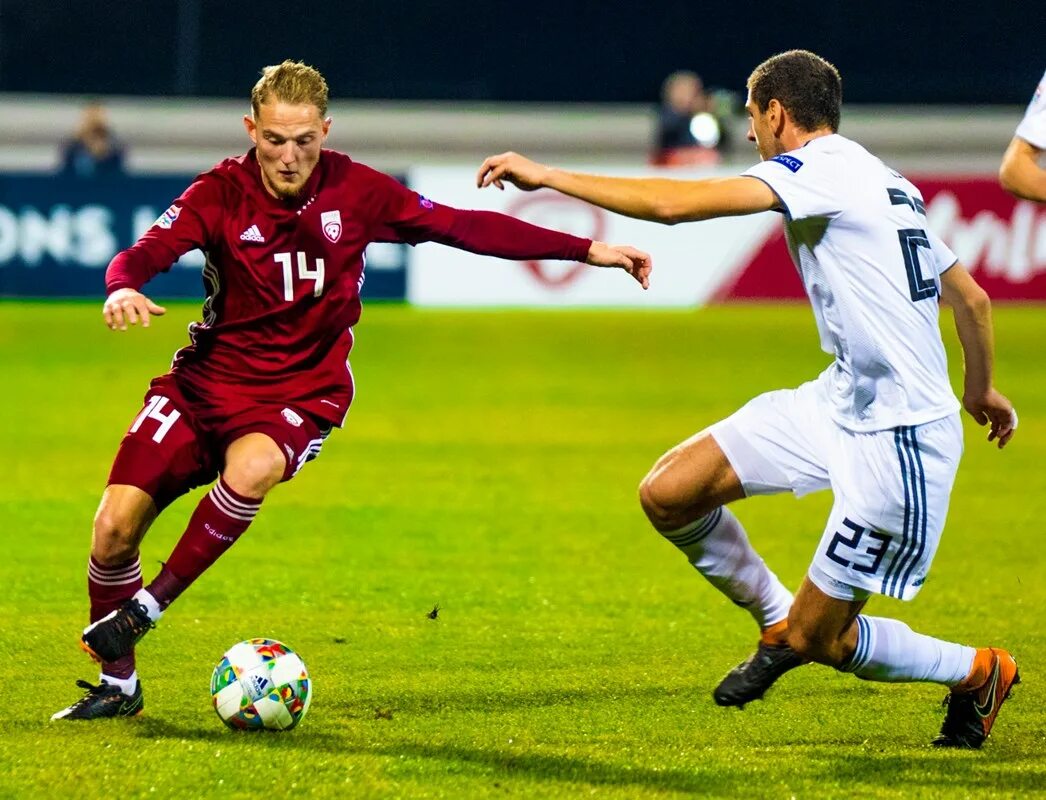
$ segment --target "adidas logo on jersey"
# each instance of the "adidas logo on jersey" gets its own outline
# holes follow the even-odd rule
[[[265,240],[257,225],[252,225],[242,233],[239,238],[243,241],[263,243]]]

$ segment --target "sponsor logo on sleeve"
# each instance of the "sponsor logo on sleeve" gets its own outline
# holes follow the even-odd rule
[[[330,242],[335,243],[339,240],[342,232],[342,222],[339,210],[321,212],[320,218],[322,229],[325,236]]]
[[[176,205],[172,205],[158,217],[154,224],[163,229],[170,229],[179,216],[182,209]]]
[[[804,163],[799,159],[789,155],[783,154],[774,157],[769,160],[781,164],[787,168],[793,173],[797,173]]]
[[[434,206],[433,202],[427,198],[423,196],[419,195],[419,205],[428,210],[433,210]]]

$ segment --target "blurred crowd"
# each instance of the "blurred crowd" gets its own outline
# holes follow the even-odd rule
[[[710,165],[718,163],[730,147],[729,125],[734,99],[731,93],[723,92],[709,93],[700,76],[693,72],[683,70],[671,73],[663,82],[652,161],[655,165],[674,166]]]
[[[75,134],[62,145],[59,171],[63,176],[75,178],[96,178],[123,174],[125,167],[125,149],[123,143],[114,136],[105,108],[100,103],[92,103],[85,107]]]

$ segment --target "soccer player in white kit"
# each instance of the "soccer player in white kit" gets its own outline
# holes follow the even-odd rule
[[[1012,140],[1003,158],[999,173],[1001,185],[1016,196],[1046,204],[1046,170],[1038,164],[1046,147],[1046,73],[1042,79]]]
[[[571,173],[537,164],[511,152],[486,159],[476,179],[481,187],[509,182],[524,190],[547,187],[628,216],[670,224],[773,210],[783,212],[788,245],[813,307],[823,349],[835,359],[819,377],[794,389],[768,392],[664,454],[640,484],[640,501],[651,523],[721,592],[752,615],[762,631],[756,653],[726,676],[713,695],[719,705],[740,705],[760,697],[785,671],[812,660],[875,682],[932,681],[950,687],[947,717],[934,745],[980,748],[1018,675],[1017,663],[1005,649],[968,647],[916,633],[902,622],[860,613],[873,593],[909,600],[920,591],[938,544],[963,443],[958,403],[950,387],[938,321],[940,300],[951,304],[966,362],[962,405],[1002,448],[1018,425],[1011,403],[993,387],[993,337],[989,299],[944,243],[928,230],[920,190],[856,143],[838,134],[842,84],[836,68],[811,52],[796,50],[774,56],[755,69],[748,81],[749,137],[763,161],[738,177],[689,181],[654,178],[626,179]],[[835,501],[805,580],[794,598],[753,549],[741,524],[725,504],[748,496],[791,491],[797,495],[831,487]]]

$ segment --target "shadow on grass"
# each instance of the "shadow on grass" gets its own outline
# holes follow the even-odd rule
[[[501,713],[517,709],[578,706],[583,705],[610,703],[620,700],[646,699],[651,703],[682,696],[694,696],[693,702],[701,702],[694,690],[654,686],[605,686],[580,688],[547,688],[528,690],[503,689],[502,688],[416,691],[396,691],[394,698],[372,696],[353,703],[351,707],[344,709],[347,717],[359,716],[354,709],[373,707],[387,708],[393,712],[417,715],[439,714],[445,712],[484,712]]]
[[[501,749],[418,742],[382,745],[346,744],[338,750],[347,754],[384,756],[398,759],[404,756],[470,765],[490,771],[492,777],[518,777],[534,780],[742,797],[772,795],[804,790],[812,786],[838,787],[841,782],[852,787],[856,797],[865,792],[895,796],[922,788],[943,796],[983,791],[1028,797],[1042,790],[1045,770],[1031,758],[971,754],[911,751],[902,755],[872,756],[844,747],[821,750],[823,757],[804,758],[800,748],[788,754],[783,765],[779,759],[749,760],[747,764],[724,761],[714,753],[695,757],[692,766],[660,769],[647,766],[611,763],[550,753],[514,752]]]
[[[142,720],[137,735],[151,739],[166,738],[184,741],[205,741],[217,745],[235,744],[239,747],[319,752],[341,756],[347,760],[355,756],[365,756],[386,758],[397,763],[404,757],[471,766],[489,773],[492,778],[520,778],[533,781],[552,781],[584,784],[722,794],[739,796],[750,790],[759,777],[748,773],[723,771],[733,769],[716,762],[689,769],[660,769],[594,761],[590,759],[551,754],[506,751],[498,748],[467,747],[449,744],[408,742],[367,742],[343,735],[319,730],[310,733],[304,729],[285,735],[193,728],[162,720]]]
[[[902,754],[864,753],[862,757],[830,758],[828,753],[816,760],[821,762],[816,770],[811,770],[811,776],[853,785],[856,796],[860,794],[859,786],[871,784],[883,788],[927,789],[939,796],[969,796],[984,793],[989,796],[1000,794],[1018,797],[1040,795],[1046,783],[1046,764],[1038,757],[1029,754],[995,752],[990,741],[982,751],[939,750],[929,747],[909,750]]]
[[[327,724],[303,728],[287,734],[247,733],[225,730],[215,718],[210,725],[189,726],[157,718],[141,718],[135,733],[142,738],[205,742],[251,752],[262,750],[297,754],[322,753],[349,761],[355,757],[379,758],[393,768],[407,758],[463,767],[483,778],[551,782],[731,796],[758,796],[799,792],[821,785],[828,794],[842,785],[852,787],[855,796],[900,796],[905,791],[946,795],[986,792],[1028,797],[1046,784],[1046,765],[1031,753],[994,748],[991,741],[982,752],[939,751],[927,747],[908,747],[895,740],[883,739],[881,750],[870,742],[819,737],[815,731],[797,732],[791,741],[767,744],[756,735],[731,747],[732,757],[721,752],[694,750],[682,767],[676,754],[670,768],[630,763],[626,753],[607,752],[604,760],[553,752],[538,752],[492,744],[488,746],[418,740],[417,732],[401,727],[371,727],[372,713],[363,713],[370,702],[362,700],[347,708],[342,704],[326,709]],[[516,708],[540,708],[556,705],[580,705],[629,697],[659,697],[689,693],[654,686],[519,692],[497,691],[418,692],[398,697],[394,707],[395,719],[410,725],[410,719],[444,710],[497,713]],[[347,728],[331,729],[338,719],[354,720]]]
[[[215,725],[203,725],[193,726],[181,725],[172,721],[143,715],[136,721],[135,734],[141,738],[161,739],[176,739],[188,741],[202,741],[218,743],[235,733],[224,729],[215,717]]]

